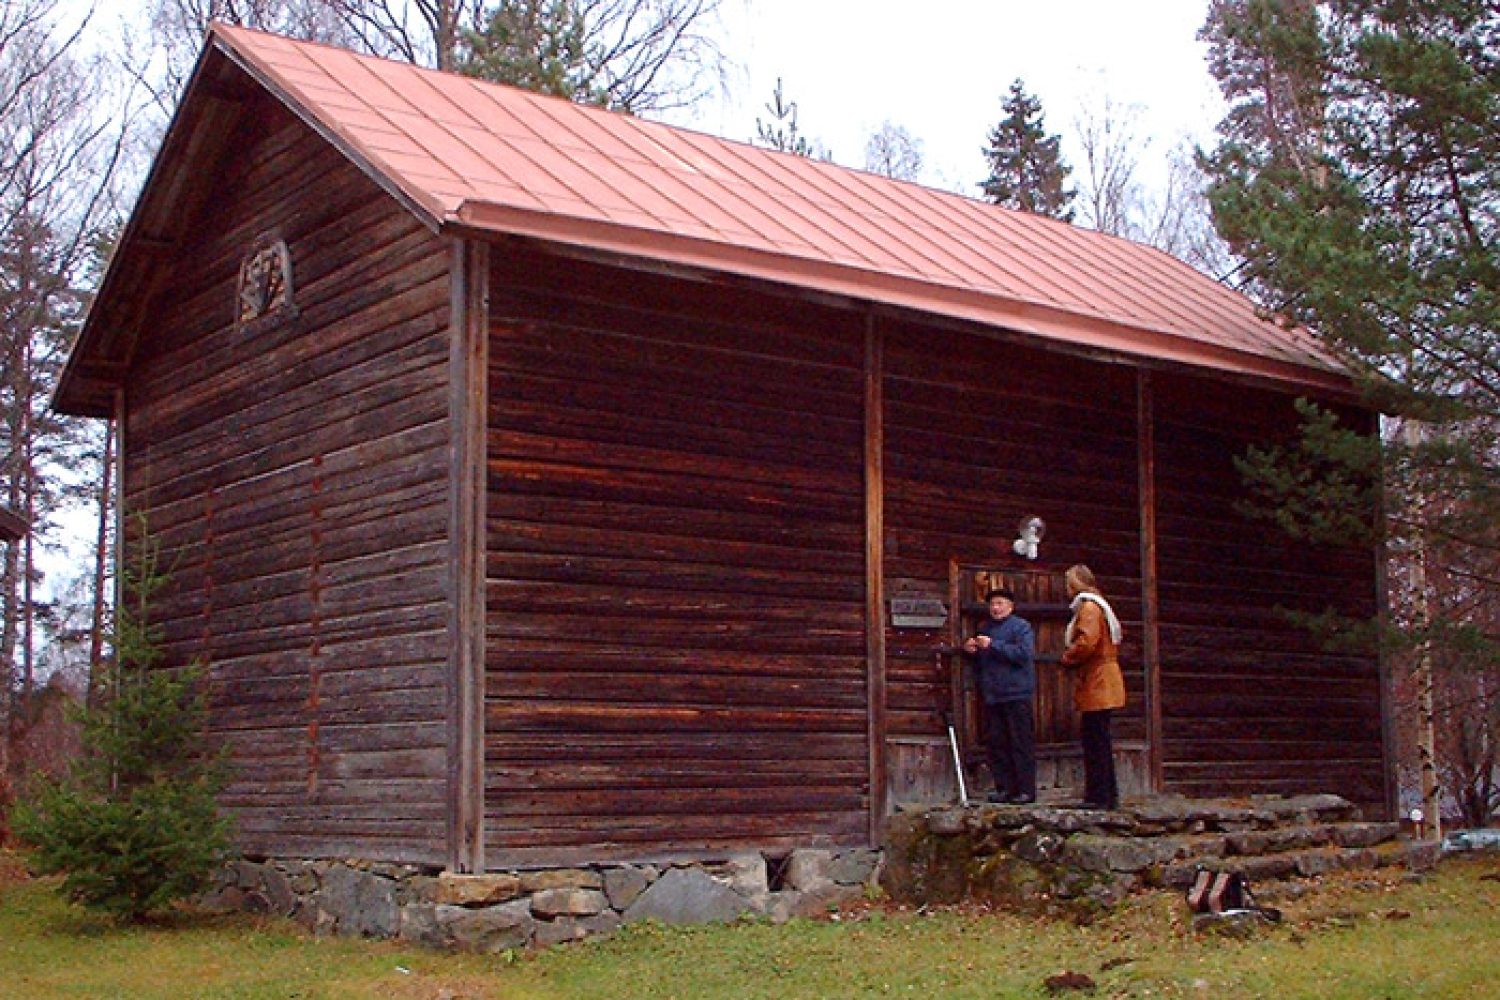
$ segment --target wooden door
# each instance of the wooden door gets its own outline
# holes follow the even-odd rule
[[[1016,614],[1030,622],[1036,635],[1037,693],[1035,704],[1037,754],[1055,746],[1075,747],[1079,737],[1079,720],[1073,706],[1073,675],[1059,666],[1064,634],[1070,615],[1063,571],[1043,569],[1010,569],[953,562],[950,567],[950,600],[958,613],[952,616],[954,646],[961,646],[988,617],[985,595],[992,588],[1004,587],[1016,594]],[[971,669],[966,665],[953,673],[956,720],[968,773],[972,774],[985,760],[982,706]]]

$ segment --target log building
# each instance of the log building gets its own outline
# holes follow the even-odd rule
[[[154,611],[171,662],[209,665],[214,730],[232,750],[236,777],[223,799],[247,853],[442,864],[456,871],[877,842],[894,806],[953,794],[941,711],[968,695],[963,671],[934,651],[970,629],[986,583],[1009,581],[1039,631],[1043,661],[1055,653],[1066,614],[1060,575],[1075,560],[1092,564],[1125,622],[1129,704],[1115,724],[1125,791],[1216,795],[1334,790],[1383,812],[1390,799],[1382,673],[1376,659],[1327,652],[1277,614],[1277,607],[1373,614],[1378,604],[1375,554],[1303,547],[1240,516],[1236,454],[1294,432],[1298,396],[1354,407],[1349,378],[1309,334],[1265,320],[1247,300],[1155,249],[930,189],[481,82],[235,28],[215,27],[70,359],[56,403],[65,412],[118,419],[124,507],[159,540],[173,575]],[[1048,792],[1065,796],[1077,764],[1067,678],[1045,663],[1038,726]],[[1048,528],[1035,562],[1012,552],[1019,521],[1037,515]],[[969,747],[977,738],[971,709],[958,714]]]

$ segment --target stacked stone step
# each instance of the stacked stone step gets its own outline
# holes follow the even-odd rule
[[[1133,889],[1149,887],[1187,888],[1200,868],[1239,871],[1258,887],[1288,879],[1310,879],[1331,872],[1402,863],[1416,866],[1430,863],[1430,846],[1400,843],[1396,823],[1363,822],[1356,807],[1338,795],[1261,796],[1242,800],[1195,800],[1173,797],[1152,798],[1113,812],[1028,806],[953,807],[897,818],[888,850],[885,885],[902,902],[953,902],[966,898],[1005,904],[1076,898],[1109,906]]]
[[[1177,856],[1160,870],[1160,883],[1175,888],[1187,888],[1199,869],[1238,871],[1254,883],[1320,876],[1335,871],[1366,869],[1414,861],[1412,847],[1398,841],[1399,827],[1394,823],[1361,821],[1357,808],[1336,794],[1254,798],[1245,803],[1205,801],[1162,800],[1133,810],[1136,819],[1135,836],[1159,831],[1179,844]]]

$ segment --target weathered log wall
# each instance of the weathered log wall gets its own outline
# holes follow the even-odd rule
[[[684,281],[622,272],[500,245],[492,249],[487,603],[486,848],[491,866],[575,857],[592,859],[865,841],[868,804],[864,633],[863,326],[848,313]]]
[[[1251,444],[1290,439],[1297,422],[1290,397],[1244,387],[1218,389],[1208,380],[1162,377],[1157,383],[1156,410],[1164,776],[1168,790],[1207,796],[1334,791],[1379,813],[1384,807],[1379,665],[1373,656],[1325,651],[1310,633],[1287,621],[1278,608],[1317,613],[1330,606],[1350,615],[1372,616],[1377,595],[1374,554],[1295,543],[1269,525],[1250,521],[1235,509],[1247,491],[1233,460]]]
[[[222,802],[233,810],[241,846],[254,853],[439,862],[444,858],[446,801],[444,672],[446,663],[448,256],[445,245],[280,106],[261,95],[220,163],[194,164],[195,176],[215,189],[170,260],[167,280],[149,313],[128,387],[124,487],[127,509],[159,544],[168,584],[152,606],[171,665],[200,659],[210,668],[213,730],[233,749],[233,780]],[[236,287],[241,260],[267,235],[285,239],[294,264],[294,314],[236,325]]]
[[[1027,349],[1003,342],[921,328],[891,326],[885,348],[885,580],[888,595],[912,594],[948,600],[949,561],[1019,570],[1063,570],[1074,562],[1085,562],[1095,570],[1129,633],[1124,650],[1130,704],[1119,716],[1118,738],[1144,738],[1140,633],[1140,589],[1135,377],[1132,369]],[[932,736],[942,732],[936,709],[950,702],[947,681],[935,671],[931,646],[946,637],[936,632],[887,629],[889,732],[893,738]],[[1039,563],[1030,563],[1010,551],[1020,520],[1039,514],[1048,525]]]

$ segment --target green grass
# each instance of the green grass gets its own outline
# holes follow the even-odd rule
[[[1500,976],[1500,857],[1452,861],[1418,883],[1395,872],[1341,876],[1288,905],[1284,924],[1244,940],[1194,934],[1177,895],[1141,896],[1107,919],[1085,927],[968,910],[920,914],[872,908],[840,920],[686,928],[632,927],[609,939],[516,956],[452,955],[382,943],[312,938],[290,922],[246,917],[180,917],[156,926],[120,926],[68,906],[55,898],[50,881],[25,879],[0,855],[0,998],[366,998],[554,1000],[573,998],[804,998],[849,997],[994,998],[1047,996],[1043,980],[1066,970],[1087,974],[1098,988],[1075,996],[1178,998],[1464,998],[1494,995]]]

